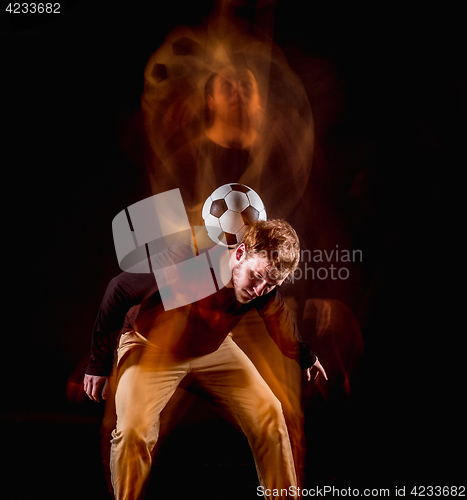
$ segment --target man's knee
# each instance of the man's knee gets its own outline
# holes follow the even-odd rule
[[[158,426],[149,427],[138,425],[133,426],[117,427],[112,433],[112,437],[111,444],[114,446],[120,446],[128,448],[143,450],[152,450],[152,449],[157,441],[158,435]]]
[[[286,426],[281,403],[276,397],[270,397],[257,402],[259,403],[255,412],[254,419],[258,431],[265,433],[275,438],[280,436],[282,434],[287,434]]]

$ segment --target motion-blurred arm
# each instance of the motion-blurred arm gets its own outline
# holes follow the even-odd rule
[[[303,341],[294,320],[278,290],[276,289],[262,298],[258,298],[258,312],[264,321],[269,334],[284,355],[289,358],[296,360],[302,370],[306,370],[308,380],[310,381],[312,377],[312,369],[315,368],[316,374],[315,378],[321,373],[327,379],[326,373],[315,354],[313,353],[309,344]]]

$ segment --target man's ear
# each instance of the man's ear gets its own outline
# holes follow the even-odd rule
[[[209,109],[213,111],[214,105],[213,97],[210,95],[207,96],[207,97],[207,104]]]
[[[246,248],[244,243],[241,243],[237,248],[235,252],[235,257],[238,262],[246,255]]]

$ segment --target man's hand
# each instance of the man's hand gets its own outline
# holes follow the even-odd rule
[[[308,381],[311,381],[312,377],[312,371],[313,373],[313,379],[316,380],[320,374],[321,373],[327,381],[329,379],[328,378],[324,369],[318,359],[317,358],[315,362],[311,367],[306,370],[307,378]]]
[[[101,402],[100,395],[102,395],[102,399],[107,399],[109,392],[109,378],[102,376],[97,376],[85,374],[84,379],[84,390],[91,400],[98,402]],[[102,393],[100,392],[102,388]]]

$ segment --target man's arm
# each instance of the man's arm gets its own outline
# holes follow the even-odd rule
[[[113,367],[113,357],[117,338],[124,324],[125,317],[130,309],[158,291],[158,287],[153,273],[140,273],[136,272],[139,265],[135,265],[133,273],[125,272],[120,274],[111,280],[104,295],[94,326],[91,345],[91,356],[85,373],[84,382],[85,391],[92,400],[99,401],[102,389],[102,399],[106,398],[108,391],[108,379]],[[151,263],[153,270],[170,266],[194,256],[193,245],[185,243],[186,235],[182,234],[179,242],[172,245],[151,256]]]
[[[91,356],[86,371],[87,376],[108,377],[112,371],[113,363],[113,355],[116,344],[116,338],[124,323],[125,317],[131,307],[141,303],[145,297],[157,291],[157,285],[153,274],[129,273],[124,272],[112,279],[107,288],[100,306],[93,330],[91,346]]]
[[[124,324],[125,318],[131,307],[141,303],[145,297],[157,291],[157,285],[153,274],[129,273],[124,272],[112,279],[108,286],[103,298],[94,326],[92,337],[90,359],[85,373],[83,382],[84,390],[91,400],[98,402],[102,399],[106,399],[109,392],[109,378],[113,365],[113,355],[116,345],[116,341],[119,333]]]

